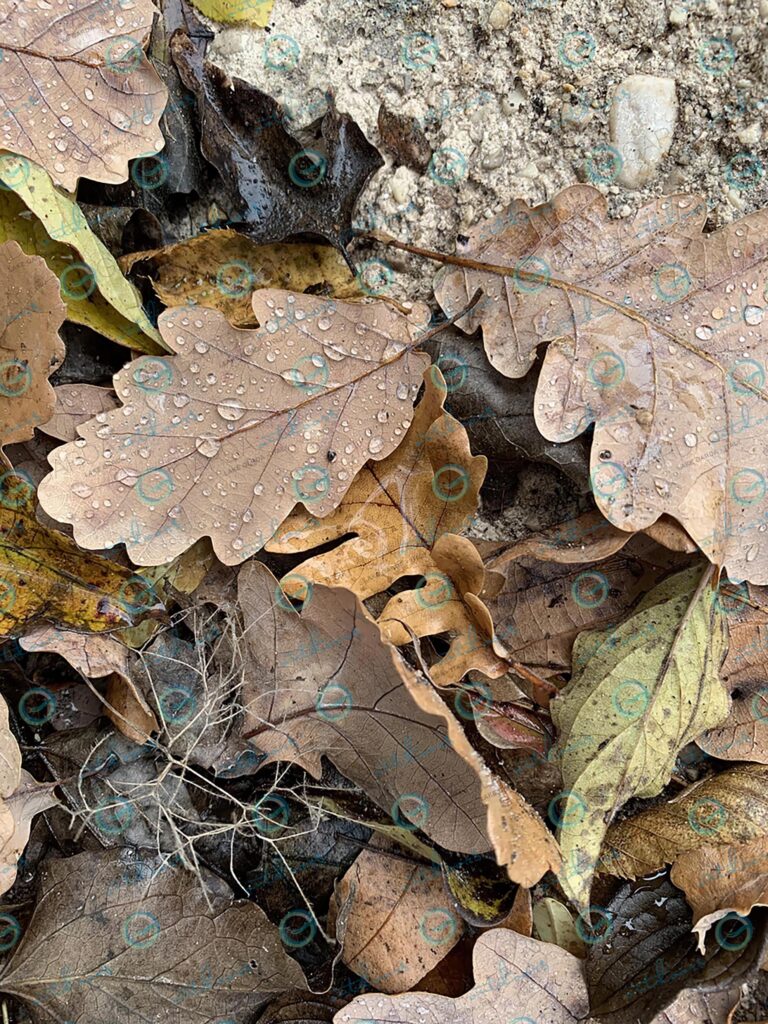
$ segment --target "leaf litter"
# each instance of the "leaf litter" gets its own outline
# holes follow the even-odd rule
[[[72,4],[61,19],[24,0],[9,10],[0,71],[0,272],[5,280],[0,377],[0,616],[3,693],[0,703],[0,949],[4,1020],[223,1024],[365,1021],[569,1024],[586,1018],[620,1024],[726,1024],[767,961],[768,873],[765,482],[764,478],[765,210],[707,232],[703,200],[677,193],[654,200],[630,219],[610,220],[598,189],[575,184],[536,208],[521,201],[457,239],[457,252],[442,254],[352,228],[359,196],[384,160],[351,117],[335,107],[299,133],[274,98],[205,59],[213,34],[183,1],[165,0],[150,40],[154,8],[145,0]],[[481,541],[477,515],[504,507],[521,465],[559,465],[580,497],[572,517],[524,538]],[[432,304],[398,304],[388,294],[388,262],[365,255],[399,249],[440,262]],[[266,26],[270,10],[200,0],[199,11],[217,22]],[[226,223],[180,229],[178,197],[227,211]],[[381,145],[394,150],[403,119],[381,117]],[[21,78],[33,82],[39,97],[19,103]]]

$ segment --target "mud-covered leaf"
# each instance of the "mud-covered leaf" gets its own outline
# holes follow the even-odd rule
[[[60,299],[58,282],[40,257],[26,255],[15,241],[8,241],[0,245],[0,292],[2,296],[0,313],[0,446],[29,439],[33,436],[35,426],[47,421],[54,410],[55,397],[48,378],[64,359],[65,349],[58,331],[64,319],[64,306]]]
[[[446,1024],[496,1024],[502,1017],[522,1011],[527,1018],[549,1024],[573,1024],[587,1015],[588,1003],[581,962],[569,953],[555,946],[522,936],[508,929],[495,929],[478,936],[473,953],[475,986],[457,999],[424,992],[414,992],[397,996],[384,996],[377,993],[359,996],[334,1017],[334,1024]]]
[[[593,908],[591,921],[582,921],[582,929],[589,939],[585,965],[591,1015],[614,1024],[638,1024],[651,1018],[672,1004],[683,989],[692,988],[707,991],[729,990],[758,971],[768,934],[768,911],[760,908],[749,918],[733,917],[722,930],[718,942],[709,944],[705,954],[698,952],[696,937],[691,931],[691,912],[681,892],[664,876],[635,885],[624,884],[606,907]]]
[[[707,845],[728,846],[768,836],[768,767],[760,764],[737,765],[688,788],[674,800],[640,812],[610,828],[606,836],[599,869],[628,878],[635,878],[673,863],[682,853]]]
[[[162,608],[150,584],[142,577],[117,563],[81,550],[68,536],[39,524],[35,515],[35,491],[27,477],[9,472],[0,476],[0,637],[19,637],[35,623],[42,620],[56,625],[93,632],[115,629],[137,622],[149,613],[157,614]]]
[[[387,847],[382,850],[378,844],[363,851],[336,886],[334,898],[336,907],[343,907],[350,900],[343,937],[342,961],[374,989],[393,994],[407,991],[431,970],[460,940],[464,931],[463,921],[453,909],[444,888],[439,870],[433,865],[406,859]]]
[[[320,124],[318,138],[307,147],[287,132],[283,124],[284,111],[273,98],[240,78],[231,78],[205,59],[188,36],[180,31],[171,40],[172,55],[185,85],[196,95],[201,124],[203,155],[239,193],[240,209],[230,217],[236,227],[258,242],[280,241],[300,233],[321,237],[342,250],[351,237],[352,218],[357,199],[371,175],[383,165],[383,159],[349,115],[337,113],[332,100]]]
[[[306,243],[259,245],[250,238],[231,229],[212,231],[159,249],[130,253],[119,260],[126,273],[136,266],[141,274],[147,274],[158,297],[169,307],[193,304],[220,310],[234,326],[254,326],[255,318],[251,302],[252,291],[272,286],[300,293],[308,289],[327,291],[338,299],[361,296],[359,285],[339,253],[331,247]]]
[[[646,595],[632,616],[615,630],[578,637],[573,661],[579,662],[579,648],[586,645],[588,652],[583,666],[549,708],[558,731],[558,747],[565,789],[559,821],[559,839],[567,867],[560,880],[565,890],[580,906],[588,903],[592,876],[605,832],[621,807],[632,797],[653,797],[660,793],[671,776],[678,751],[707,728],[720,723],[728,713],[728,695],[718,676],[726,641],[723,617],[711,589],[709,572],[696,567],[673,576]]]
[[[200,1024],[211,1024],[227,1016],[241,1024],[272,995],[287,988],[304,988],[305,980],[300,967],[284,950],[277,928],[253,902],[233,899],[230,887],[202,867],[197,874],[171,867],[165,857],[124,849],[98,853],[84,853],[68,859],[48,859],[43,866],[36,910],[23,939],[1,979],[0,987],[28,1004],[38,1020],[73,1020],[81,1024],[101,1024],[106,1018],[120,1024],[134,1024],[137,1019],[156,1024],[193,1019]]]
[[[103,0],[96,7],[87,0],[74,0],[60,17],[51,17],[51,11],[30,0],[21,0],[9,8],[3,21],[3,59],[0,63],[0,115],[4,123],[3,146],[44,166],[57,183],[72,192],[81,176],[104,182],[119,182],[127,179],[129,159],[157,152],[165,145],[158,124],[168,93],[143,53],[156,9],[150,0],[133,0],[128,4],[115,0]],[[38,86],[30,93],[29,80]]]
[[[302,589],[302,580],[350,588],[363,600],[387,589],[403,576],[421,575],[416,587],[391,599],[378,617],[386,639],[401,646],[412,639],[410,630],[420,637],[445,632],[451,635],[450,650],[430,671],[436,684],[458,682],[471,668],[493,677],[504,673],[503,650],[495,641],[490,613],[477,595],[483,588],[486,575],[480,557],[470,541],[457,536],[476,509],[487,464],[485,457],[471,455],[465,429],[442,409],[446,393],[444,378],[434,366],[424,374],[425,390],[403,442],[381,463],[369,463],[358,476],[334,513],[319,520],[310,510],[293,512],[267,546],[268,551],[287,553],[304,551],[343,537],[342,543],[299,564],[283,582],[289,593]]]
[[[594,424],[590,481],[598,506],[617,527],[642,530],[665,512],[678,520],[712,561],[725,567],[730,579],[768,583],[768,546],[761,531],[768,473],[762,427],[768,412],[768,396],[763,383],[768,336],[764,294],[768,270],[768,211],[758,211],[705,236],[706,202],[697,196],[669,195],[653,200],[629,219],[608,219],[606,198],[591,186],[577,185],[532,209],[518,200],[494,220],[474,227],[458,252],[476,266],[443,269],[438,276],[435,292],[447,315],[455,314],[479,286],[486,298],[457,323],[468,332],[481,325],[486,351],[494,366],[509,377],[523,376],[534,362],[538,345],[549,342],[537,389],[535,411],[538,428],[550,441],[567,442]],[[490,264],[504,273],[487,272]]]
[[[378,628],[352,592],[315,586],[307,591],[302,614],[296,612],[265,565],[254,562],[242,568],[238,581],[239,600],[245,624],[245,640],[249,662],[241,700],[245,709],[244,734],[271,761],[296,762],[319,780],[323,754],[402,826],[420,829],[446,848],[466,853],[490,850],[478,773],[454,751],[446,724],[433,710],[423,711],[410,693],[415,676],[392,647],[381,642]]]
[[[210,535],[216,555],[226,564],[239,564],[259,550],[299,502],[321,517],[335,509],[366,460],[382,460],[397,446],[410,423],[413,404],[428,358],[412,350],[420,309],[409,318],[382,303],[353,304],[271,289],[253,293],[253,308],[261,328],[250,332],[232,328],[221,313],[206,308],[164,311],[159,322],[163,337],[176,356],[139,358],[115,375],[114,386],[123,406],[78,428],[82,439],[57,448],[49,458],[54,470],[40,485],[40,504],[57,519],[71,524],[80,547],[100,549],[123,543],[135,564],[156,565],[170,561],[202,537]]]
[[[0,154],[0,178],[4,191],[0,193],[0,233],[19,242],[25,252],[41,255],[59,279],[62,299],[66,302],[68,319],[86,326],[116,342],[141,351],[152,353],[164,350],[160,336],[147,317],[136,289],[124,276],[112,254],[90,228],[79,205],[54,187],[49,174],[42,168],[17,155]],[[36,220],[30,222],[29,215],[19,216],[25,209],[31,211]],[[15,203],[16,199],[24,204],[20,211]]]

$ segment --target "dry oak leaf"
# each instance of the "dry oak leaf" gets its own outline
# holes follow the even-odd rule
[[[443,409],[447,386],[438,368],[432,365],[424,375],[425,390],[403,442],[385,461],[367,464],[351,486],[336,511],[320,520],[308,511],[295,511],[266,546],[271,552],[296,553],[346,537],[339,546],[305,560],[283,579],[286,592],[297,594],[310,582],[349,588],[363,600],[384,591],[403,576],[423,576],[417,587],[393,598],[378,617],[385,639],[398,645],[409,643],[412,635],[402,621],[419,637],[445,632],[453,634],[449,652],[430,672],[438,686],[458,681],[473,668],[493,678],[505,673],[504,651],[495,639],[490,613],[477,596],[484,586],[486,574],[479,555],[470,541],[453,535],[463,529],[476,508],[487,465],[485,456],[472,456],[465,428]]]
[[[59,296],[59,282],[40,256],[26,256],[16,241],[8,241],[0,246],[0,357],[0,445],[23,441],[33,436],[35,427],[49,419],[54,409],[54,392],[48,378],[64,359],[65,347],[57,332],[65,318],[65,307]]]
[[[482,327],[487,355],[496,368],[511,377],[526,375],[541,343],[549,343],[536,394],[535,422],[546,439],[564,443],[594,425],[591,482],[598,506],[615,525],[626,530],[643,530],[665,513],[676,518],[711,560],[725,567],[731,580],[768,583],[768,546],[762,532],[768,510],[768,473],[762,425],[768,416],[765,366],[768,335],[768,211],[759,211],[706,236],[701,233],[707,214],[706,202],[695,196],[667,195],[648,204],[629,220],[608,220],[606,199],[593,187],[578,184],[533,210],[518,200],[493,223],[476,226],[459,252],[471,268],[442,269],[434,291],[449,316],[480,286],[487,298],[457,323],[467,332]],[[504,276],[481,269],[485,264],[505,271]]]
[[[17,871],[17,863],[27,843],[32,819],[36,814],[56,805],[59,801],[51,794],[55,784],[38,784],[29,773],[21,769],[21,753],[18,743],[10,729],[8,707],[4,699],[0,696],[0,894],[7,892],[15,882]]]
[[[80,177],[115,183],[128,179],[128,160],[157,153],[165,144],[158,125],[167,99],[167,89],[141,50],[149,35],[156,9],[150,0],[101,0],[97,6],[86,0],[41,7],[35,0],[19,0],[8,7],[3,19],[3,59],[0,63],[0,120],[2,124],[1,146],[41,164],[61,187],[73,192]]]
[[[3,991],[15,995],[28,1005],[37,1020],[68,1020],[83,1024],[101,1024],[106,1020],[127,1024],[140,1020],[148,1024],[212,1024],[227,1017],[241,1023],[266,1004],[272,995],[287,988],[307,987],[299,965],[285,952],[277,929],[254,902],[233,899],[230,887],[204,868],[189,873],[171,866],[165,857],[124,848],[45,861],[34,915],[0,982]]]
[[[148,273],[157,296],[168,308],[189,304],[219,309],[234,326],[253,326],[255,319],[251,303],[251,293],[258,288],[277,287],[296,292],[303,292],[310,288],[331,286],[335,298],[361,297],[360,286],[337,250],[329,246],[306,243],[277,243],[262,245],[231,229],[209,231],[193,238],[157,249],[127,254],[118,261],[125,273],[142,262],[141,274]]]
[[[545,1024],[574,1024],[588,1015],[588,997],[582,966],[580,960],[558,947],[499,928],[480,934],[473,951],[475,986],[457,999],[422,991],[389,997],[374,993],[358,996],[334,1017],[334,1024],[482,1024],[494,1024],[524,1012],[523,1020],[532,1019]]]
[[[768,767],[760,764],[740,764],[701,781],[688,788],[672,801],[645,810],[611,827],[607,833],[598,870],[631,879],[648,874],[676,861],[682,854],[705,845],[730,846],[768,836]]]
[[[465,929],[463,921],[452,909],[444,888],[439,869],[432,865],[403,858],[374,846],[364,850],[338,883],[334,895],[334,905],[343,907],[351,899],[343,937],[342,961],[375,989],[392,994],[408,991],[442,960],[461,939]]]
[[[100,413],[114,409],[118,404],[112,389],[83,383],[60,385],[54,388],[55,398],[55,406],[53,414],[49,420],[38,425],[38,430],[62,442],[74,441],[78,436],[77,428]]]
[[[253,309],[261,328],[247,332],[233,328],[219,312],[203,308],[164,311],[158,323],[165,341],[178,356],[139,358],[114,376],[115,391],[125,405],[80,427],[80,439],[57,448],[49,458],[54,471],[41,483],[39,497],[46,512],[71,525],[80,547],[102,549],[124,542],[130,559],[141,566],[167,563],[203,536],[210,536],[216,556],[226,564],[239,564],[260,549],[298,502],[323,517],[336,507],[365,461],[383,459],[397,446],[411,422],[412,408],[429,357],[413,351],[413,331],[428,314],[423,306],[407,317],[382,302],[352,304],[270,289],[253,294]]]
[[[413,696],[414,675],[394,648],[382,642],[378,627],[354,595],[346,590],[314,586],[304,603],[301,615],[294,609],[267,567],[256,561],[241,568],[237,589],[245,626],[246,672],[241,701],[245,711],[242,735],[266,756],[266,762],[295,762],[319,780],[323,755],[401,825],[418,828],[445,848],[465,853],[485,853],[491,848],[477,771],[452,748],[453,738],[439,709],[425,710]]]
[[[35,515],[36,506],[34,489],[26,475],[9,472],[0,475],[0,637],[16,637],[28,632],[31,625],[41,620],[71,628],[92,632],[100,632],[134,624],[149,614],[158,614],[163,609],[148,581],[115,562],[81,550],[70,538],[39,523]]]
[[[719,846],[705,845],[681,854],[676,860],[669,875],[672,883],[684,892],[693,913],[693,930],[699,935],[699,949],[704,952],[706,935],[709,929],[730,912],[746,917],[755,905],[768,906],[768,838],[760,837],[747,843]]]

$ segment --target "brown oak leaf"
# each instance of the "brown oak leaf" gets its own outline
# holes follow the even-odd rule
[[[768,211],[759,211],[705,236],[706,203],[696,196],[668,195],[652,201],[628,220],[608,220],[606,199],[591,186],[577,185],[534,209],[517,200],[495,221],[476,226],[460,249],[461,268],[444,268],[437,277],[436,296],[449,316],[480,286],[486,298],[457,323],[468,332],[481,326],[487,353],[494,366],[509,376],[523,376],[534,362],[537,346],[550,342],[539,379],[535,412],[538,427],[548,440],[566,442],[595,423],[591,462],[591,484],[598,506],[615,525],[626,530],[642,530],[666,513],[677,519],[706,554],[735,580],[768,583],[768,546],[763,535],[768,498],[764,424],[768,416],[765,363],[768,334]]]
[[[201,537],[210,535],[216,555],[226,564],[239,564],[260,549],[298,502],[323,517],[337,506],[366,460],[387,458],[411,424],[412,406],[429,358],[413,351],[413,332],[427,312],[419,306],[409,318],[381,302],[354,304],[270,289],[255,292],[252,300],[259,330],[237,330],[218,311],[202,308],[165,311],[158,322],[164,339],[177,355],[138,359],[115,375],[115,391],[124,405],[79,427],[80,438],[53,451],[49,460],[55,470],[40,484],[40,503],[55,519],[72,524],[78,545],[98,549],[124,543],[135,564],[156,565],[170,561]]]

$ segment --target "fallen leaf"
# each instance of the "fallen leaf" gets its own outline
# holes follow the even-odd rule
[[[180,31],[171,38],[171,52],[184,84],[196,95],[201,125],[203,155],[218,170],[223,180],[236,186],[241,203],[238,211],[230,216],[234,226],[259,242],[281,241],[294,235],[305,234],[322,238],[342,251],[352,235],[352,220],[356,202],[371,175],[384,165],[382,158],[350,116],[337,113],[332,97],[313,146],[304,146],[283,128],[284,111],[273,98],[240,78],[231,78],[204,58],[188,35]]]
[[[432,154],[432,149],[421,126],[415,117],[390,111],[383,104],[378,108],[377,125],[382,147],[385,151],[393,155],[396,164],[407,166],[421,175],[426,173]]]
[[[735,918],[723,932],[719,943],[714,943],[708,953],[698,953],[695,936],[691,932],[691,912],[682,894],[664,877],[633,886],[625,883],[605,907],[593,908],[591,921],[581,918],[581,930],[587,938],[588,949],[585,964],[591,1014],[599,1019],[618,1024],[633,1024],[650,1019],[672,1004],[683,989],[700,987],[709,992],[730,989],[757,973],[768,933],[768,912],[759,909],[751,918]]]
[[[586,955],[586,946],[583,938],[578,934],[572,914],[564,904],[550,896],[537,901],[533,909],[533,924],[535,937],[544,942],[551,943],[556,945],[582,960]]]
[[[3,60],[0,64],[0,114],[5,126],[3,146],[44,166],[58,184],[73,192],[80,176],[103,182],[119,182],[127,179],[129,159],[159,151],[165,145],[158,125],[167,97],[166,89],[143,53],[156,10],[150,0],[137,0],[129,6],[116,0],[105,0],[96,7],[87,0],[74,0],[65,17],[50,19],[49,12],[29,0],[22,0],[7,11],[4,21]],[[38,89],[30,95],[24,83],[31,81]],[[65,115],[53,114],[61,108]]]
[[[202,14],[216,21],[226,24],[239,24],[243,23],[256,27],[265,27],[268,23],[274,0],[193,0],[194,5]]]
[[[44,433],[62,442],[73,441],[78,437],[77,427],[86,422],[101,412],[105,412],[116,408],[118,404],[112,389],[86,384],[71,384],[54,387],[55,407],[52,417],[47,421],[37,426]]]
[[[40,890],[34,915],[0,982],[1,989],[28,1004],[37,1018],[71,1019],[81,1024],[101,1024],[106,1017],[118,1024],[145,1020],[178,1019],[192,1014],[198,1024],[211,1024],[225,1017],[241,1019],[265,1005],[271,995],[286,988],[305,988],[305,979],[297,963],[283,949],[278,930],[254,902],[233,899],[229,886],[200,866],[197,875],[170,866],[165,858],[127,848],[46,861],[41,872]]]
[[[599,869],[625,878],[635,878],[673,863],[685,852],[706,845],[730,846],[768,836],[768,767],[758,764],[742,764],[730,768],[689,787],[674,800],[643,811],[611,827],[606,837]]]
[[[476,928],[485,928],[506,926],[506,922],[514,907],[516,893],[505,870],[493,867],[486,856],[469,857],[465,855],[451,855],[443,853],[441,869],[445,887],[450,894],[454,908],[466,922]]]
[[[51,794],[55,784],[38,784],[30,774],[21,768],[22,758],[18,743],[10,728],[7,702],[0,696],[0,894],[7,892],[13,885],[16,879],[18,862],[29,838],[31,822],[35,815],[56,805],[59,801]]]
[[[335,539],[342,543],[301,563],[283,580],[287,593],[296,593],[308,582],[347,587],[364,600],[387,589],[404,576],[422,575],[417,587],[391,599],[378,617],[385,639],[400,646],[411,641],[410,629],[419,637],[445,632],[453,634],[448,654],[430,670],[433,680],[440,685],[457,681],[472,668],[494,677],[506,671],[502,649],[495,641],[490,613],[477,596],[486,581],[482,561],[471,541],[453,535],[463,529],[476,507],[487,464],[485,457],[471,455],[465,429],[443,410],[446,386],[440,371],[431,366],[424,374],[425,390],[404,440],[388,458],[379,463],[369,463],[355,479],[336,511],[320,520],[310,510],[293,512],[266,546],[268,551],[283,553],[306,551]]]
[[[686,554],[671,553],[638,535],[626,539],[611,527],[608,536],[603,531],[601,519],[575,520],[516,544],[488,559],[487,568],[505,574],[506,580],[498,594],[483,597],[494,621],[496,634],[512,658],[544,677],[569,673],[572,667],[572,649],[577,636],[585,630],[605,627],[621,620],[651,588],[668,576],[671,570],[692,563]]]
[[[163,608],[151,587],[143,577],[116,563],[81,550],[68,536],[39,524],[35,516],[35,491],[26,476],[9,472],[0,475],[0,637],[22,636],[38,621],[94,632],[101,632],[132,624],[148,614],[158,614]]]
[[[54,408],[54,393],[48,378],[64,359],[65,349],[58,331],[64,319],[64,307],[59,297],[58,282],[40,257],[28,257],[15,241],[8,241],[0,246],[0,279],[2,283],[3,303],[0,315],[0,352],[4,357],[0,363],[0,446],[29,439],[33,436],[35,427],[49,418]]]
[[[81,439],[56,449],[49,458],[55,471],[40,484],[40,504],[57,519],[72,524],[79,546],[99,549],[123,543],[135,564],[154,565],[168,562],[204,536],[210,536],[217,556],[226,564],[238,564],[257,552],[299,501],[321,516],[334,510],[365,461],[387,458],[406,430],[428,357],[413,352],[415,323],[383,303],[351,304],[275,290],[254,292],[253,308],[261,327],[257,332],[233,329],[220,313],[204,308],[163,312],[159,322],[165,341],[179,355],[138,359],[114,376],[115,391],[125,405],[80,427]]]
[[[112,254],[91,230],[80,207],[71,199],[54,188],[47,171],[15,155],[0,153],[0,180],[4,189],[14,194],[37,219],[40,227],[10,216],[2,222],[0,230],[18,241],[24,250],[41,255],[58,278],[62,299],[66,302],[68,319],[85,325],[119,343],[147,353],[161,352],[165,348],[159,334],[147,317],[137,290],[123,275]],[[11,215],[13,209],[8,198],[3,198],[1,209]]]
[[[730,990],[710,993],[685,990],[679,994],[673,1003],[654,1018],[652,1024],[731,1024],[735,1011],[739,1005],[741,994],[740,985]]]
[[[301,992],[287,992],[280,996],[270,1004],[254,1024],[332,1024],[333,1016],[344,1001],[336,996]]]
[[[334,1024],[379,1024],[393,1022],[405,1024],[496,1024],[508,1007],[513,1012],[524,1008],[529,1018],[549,1024],[572,1024],[588,1015],[587,993],[580,960],[557,947],[527,938],[507,929],[495,929],[479,935],[473,951],[475,987],[456,999],[430,993],[414,992],[397,996],[386,996],[376,993],[359,996],[334,1017]]]
[[[729,698],[719,679],[719,669],[725,654],[725,625],[717,602],[712,599],[709,569],[695,568],[673,576],[646,595],[630,618],[620,626],[605,633],[580,635],[573,655],[578,663],[580,646],[586,645],[588,654],[581,659],[583,666],[549,708],[558,733],[558,750],[565,789],[558,809],[559,841],[567,867],[560,879],[563,890],[581,906],[588,905],[592,878],[605,832],[621,807],[632,797],[653,797],[661,792],[672,774],[678,751],[707,728],[719,724],[727,715]]]
[[[239,572],[238,593],[245,626],[246,661],[245,680],[241,700],[245,713],[242,735],[267,757],[265,763],[284,761],[297,763],[316,779],[321,778],[323,755],[405,829],[418,828],[447,849],[479,854],[490,849],[478,774],[454,749],[449,724],[436,708],[424,709],[412,693],[413,674],[393,648],[383,643],[375,623],[350,591],[314,586],[298,615],[265,565],[252,561]]]
[[[667,195],[654,200],[627,219],[608,220],[606,198],[595,188],[578,184],[534,209],[518,200],[494,221],[471,228],[458,253],[468,266],[441,270],[434,291],[449,317],[481,286],[486,299],[456,323],[468,333],[480,326],[490,363],[510,377],[523,376],[533,363],[538,346],[549,342],[536,394],[536,424],[547,439],[561,443],[581,434],[594,421],[591,485],[598,506],[615,525],[627,530],[642,530],[666,513],[679,521],[712,562],[724,567],[731,580],[768,583],[768,549],[759,530],[767,469],[761,441],[768,397],[762,383],[765,354],[762,297],[758,291],[767,251],[766,211],[759,211],[703,236],[708,205],[697,196]],[[490,264],[504,273],[487,272]]]
[[[704,953],[706,933],[717,922],[731,913],[747,917],[755,905],[768,906],[768,838],[762,837],[747,843],[721,846],[705,845],[681,854],[674,863],[670,875],[672,883],[684,892],[693,913],[693,930],[699,935],[699,950]]]
[[[524,706],[511,702],[489,700],[482,691],[487,688],[482,683],[480,695],[469,695],[473,722],[481,736],[493,745],[502,749],[528,749],[546,756],[550,748],[552,737],[546,721],[543,716]]]
[[[86,679],[108,678],[108,687],[103,703],[103,712],[123,734],[138,744],[145,744],[152,733],[160,729],[155,716],[132,677],[139,671],[139,659],[131,650],[110,635],[77,633],[48,626],[41,626],[34,629],[19,641],[23,650],[37,652],[44,651],[60,655]]]
[[[453,948],[463,935],[464,923],[451,908],[439,872],[432,866],[399,857],[388,850],[370,847],[362,852],[337,885],[334,896],[335,905],[339,907],[352,900],[343,937],[342,961],[374,988],[389,993],[407,992]]]
[[[337,298],[359,297],[361,293],[358,283],[336,250],[330,247],[306,243],[259,245],[250,238],[231,229],[210,231],[187,240],[158,249],[129,253],[118,261],[126,272],[141,264],[141,273],[148,273],[156,294],[166,306],[199,305],[220,310],[234,326],[253,326],[255,319],[251,301],[252,292],[260,288],[275,287],[298,292],[330,286],[330,294]]]
[[[514,902],[509,914],[501,923],[501,927],[508,928],[527,937],[532,937],[533,923],[533,903],[530,889],[519,886],[516,893]]]
[[[487,807],[487,831],[492,843],[498,865],[505,868],[511,880],[527,888],[533,886],[549,870],[556,872],[561,868],[562,860],[558,845],[536,812],[521,795],[490,769],[469,741],[459,722],[450,712],[434,688],[417,674],[410,672],[405,677],[411,697],[425,713],[443,717],[452,749],[477,773],[480,779],[482,803]]]

